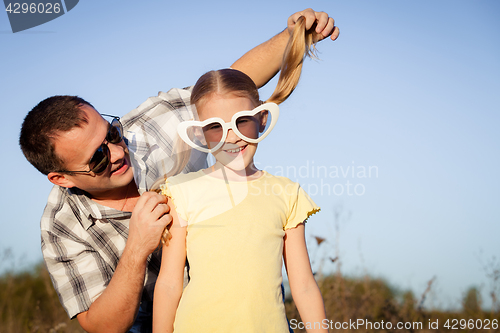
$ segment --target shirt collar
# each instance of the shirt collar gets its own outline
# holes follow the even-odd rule
[[[108,219],[117,219],[130,218],[131,214],[130,212],[125,212],[112,208],[102,205],[96,202],[89,198],[86,192],[75,187],[67,190],[71,197],[75,199],[74,201],[82,214],[84,218],[79,221],[86,230],[94,224],[96,220],[100,220],[104,223],[108,223]]]

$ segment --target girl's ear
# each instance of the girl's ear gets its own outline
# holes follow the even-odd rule
[[[68,175],[62,173],[54,172],[50,172],[47,176],[49,181],[54,184],[63,187],[67,188],[71,188],[75,186],[75,185],[69,178],[68,180]]]
[[[265,110],[261,112],[260,122],[259,131],[261,133],[265,130],[267,122],[269,112],[266,110]]]

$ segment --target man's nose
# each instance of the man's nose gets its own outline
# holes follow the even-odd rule
[[[111,157],[110,162],[113,163],[122,159],[125,155],[124,148],[121,143],[122,142],[115,144],[107,142],[107,145],[110,151]]]

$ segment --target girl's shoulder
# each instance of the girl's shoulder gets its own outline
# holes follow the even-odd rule
[[[172,176],[166,178],[159,186],[161,193],[167,196],[171,197],[173,192],[179,193],[188,189],[194,186],[200,186],[198,180],[203,178],[204,172],[203,174],[202,171],[192,172],[179,174]]]
[[[264,171],[264,175],[258,180],[257,184],[256,184],[251,187],[256,187],[264,189],[264,193],[270,192],[274,194],[278,194],[290,197],[296,197],[298,193],[303,192],[303,191],[299,183],[292,180],[284,176],[274,175]]]
[[[300,184],[284,176],[275,175],[271,174],[264,170],[261,171],[265,174],[262,177],[263,180],[267,181],[276,182],[274,183],[288,184],[301,187],[300,186]]]
[[[166,179],[166,183],[173,185],[175,185],[179,184],[198,179],[199,178],[204,176],[203,170],[199,170],[199,171],[178,174],[174,176],[169,177]]]

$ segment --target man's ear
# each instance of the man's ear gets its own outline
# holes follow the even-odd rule
[[[75,186],[75,184],[69,179],[68,178],[66,174],[55,172],[50,172],[47,176],[49,181],[54,184],[63,187],[67,188],[71,188]]]

